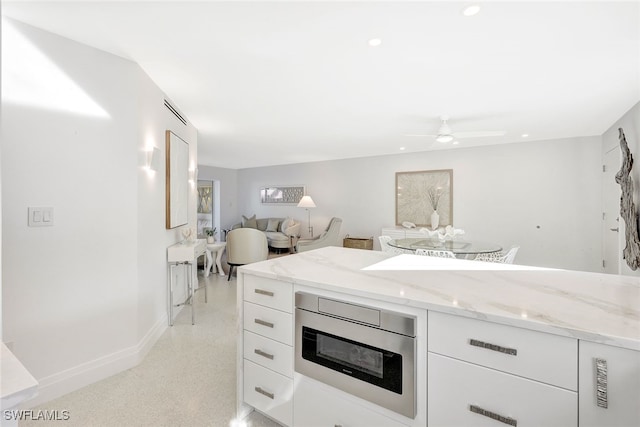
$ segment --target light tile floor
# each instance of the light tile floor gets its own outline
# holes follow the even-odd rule
[[[37,420],[20,422],[19,427],[45,427],[51,425],[66,427],[178,426],[191,427],[203,426],[228,427],[235,416],[236,402],[236,277],[227,283],[226,278],[213,274],[206,279],[199,270],[199,283],[208,287],[208,303],[204,304],[204,290],[196,292],[196,324],[192,326],[190,320],[190,307],[186,307],[177,316],[173,326],[166,330],[145,358],[138,366],[73,392],[33,409],[69,411],[69,421],[49,421]],[[275,427],[279,425],[254,411],[245,421],[252,427]]]

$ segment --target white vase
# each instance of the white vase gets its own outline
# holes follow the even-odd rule
[[[208,236],[207,239],[207,243],[210,244],[214,243],[215,242],[215,238],[212,236]]]
[[[431,215],[431,225],[433,230],[435,230],[438,228],[439,224],[439,215],[436,210]]]

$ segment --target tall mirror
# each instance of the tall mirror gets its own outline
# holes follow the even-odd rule
[[[188,223],[189,167],[189,144],[168,129],[166,132],[166,228],[169,229],[178,227]]]

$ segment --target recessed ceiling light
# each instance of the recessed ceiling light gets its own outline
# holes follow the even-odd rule
[[[405,147],[400,147],[399,149],[402,151],[406,150],[405,149]]]
[[[373,38],[368,41],[369,46],[374,47],[380,46],[382,44],[382,40],[379,38]]]
[[[463,9],[462,14],[465,16],[473,16],[480,12],[480,6],[478,5],[470,5]]]
[[[453,141],[452,144],[454,145],[458,145],[459,143],[459,141],[455,140],[457,141]]]
[[[520,136],[523,138],[525,138],[530,137],[528,136],[530,135],[525,133]]]

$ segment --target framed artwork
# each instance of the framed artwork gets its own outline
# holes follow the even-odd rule
[[[431,226],[431,214],[435,211],[439,214],[439,226],[453,225],[452,193],[453,189],[453,169],[441,170],[402,172],[396,172],[396,225],[400,225],[404,222],[410,222],[418,226],[426,227]]]
[[[268,186],[260,189],[260,200],[262,204],[292,205],[297,205],[302,197],[305,195],[305,186]]]
[[[198,181],[198,206],[197,213],[212,213],[213,197],[213,181]]]
[[[184,225],[188,223],[189,169],[189,144],[168,129],[166,132],[166,228],[171,229]]]

